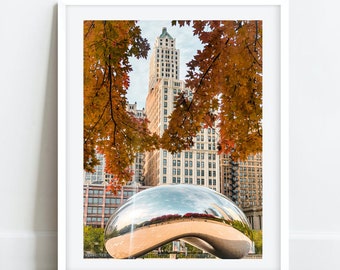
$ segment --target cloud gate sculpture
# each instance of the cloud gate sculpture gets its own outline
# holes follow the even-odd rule
[[[134,195],[111,216],[105,228],[105,246],[110,255],[114,258],[121,259],[138,257],[158,247],[175,240],[180,239],[222,259],[231,259],[241,258],[248,254],[251,246],[249,223],[245,215],[233,202],[223,195],[207,188],[193,185],[162,185],[145,190]]]

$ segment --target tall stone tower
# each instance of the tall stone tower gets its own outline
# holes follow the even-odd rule
[[[219,192],[220,191],[219,172],[219,160],[217,152],[218,133],[215,128],[203,128],[197,135],[193,146],[187,150],[173,155],[164,149],[146,153],[145,166],[145,184],[152,186],[163,184],[194,184],[208,187]],[[149,79],[149,87],[146,102],[146,116],[150,122],[149,127],[151,131],[156,133],[161,136],[168,127],[169,117],[174,109],[175,100],[179,94],[183,94],[190,99],[192,99],[192,93],[190,89],[185,87],[184,81],[179,79],[180,59],[180,50],[176,48],[176,41],[168,32],[166,28],[163,28],[161,35],[157,37],[154,45],[150,62]]]
[[[179,63],[180,58],[179,51],[176,47],[176,40],[167,32],[167,28],[163,27],[162,34],[158,37],[156,39],[152,53],[150,62],[149,77],[149,91],[156,86],[157,81],[163,78],[174,79],[179,80]]]

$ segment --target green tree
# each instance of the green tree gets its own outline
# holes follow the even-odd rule
[[[260,230],[254,230],[253,233],[253,240],[255,244],[255,250],[256,254],[262,254],[262,231]]]
[[[85,226],[83,230],[83,237],[84,251],[87,251],[95,253],[101,253],[105,251],[104,240],[104,229],[102,228],[96,228],[89,226]]]

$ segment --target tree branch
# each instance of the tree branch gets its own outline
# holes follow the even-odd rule
[[[94,125],[89,131],[89,134],[91,134],[93,130],[94,130],[97,125],[101,120],[104,115],[105,112],[109,104],[109,102],[107,102],[102,113],[99,117],[95,124]],[[89,137],[85,137],[87,138],[84,138],[84,144],[86,144],[88,139],[89,139]]]

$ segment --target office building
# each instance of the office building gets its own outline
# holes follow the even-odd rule
[[[146,185],[154,186],[161,184],[192,184],[205,186],[214,190],[219,191],[220,187],[219,178],[219,160],[217,152],[218,133],[216,127],[208,128],[202,128],[194,140],[194,145],[188,150],[173,154],[164,149],[145,153],[145,181]],[[150,122],[149,127],[150,131],[157,133],[160,137],[168,127],[169,117],[174,109],[174,104],[178,95],[183,95],[189,99],[192,99],[192,91],[185,87],[184,81],[179,79],[180,55],[180,50],[176,48],[176,40],[168,33],[166,28],[163,28],[160,36],[156,38],[150,61],[149,80],[149,87],[146,102],[146,113],[147,117]]]
[[[147,186],[143,186],[136,184],[126,186],[122,186],[122,189],[115,194],[111,192],[106,190],[107,182],[103,182],[100,184],[83,184],[83,225],[95,227],[104,228],[108,220],[115,210],[128,200],[133,195],[148,188]]]
[[[243,211],[246,214],[253,229],[262,229],[262,185],[263,187],[262,178],[262,153],[248,156],[247,160],[243,161],[235,161],[228,155],[224,154],[220,155],[221,173],[221,193],[232,199]]]
[[[139,183],[144,184],[144,167],[145,153],[136,153],[135,160],[135,161],[131,166],[131,170],[133,171],[133,175],[131,181],[131,183]],[[141,119],[145,119],[146,115],[145,114],[145,109],[137,109],[137,104],[136,102],[133,104],[129,104],[128,107],[128,111],[133,113],[136,117]]]

